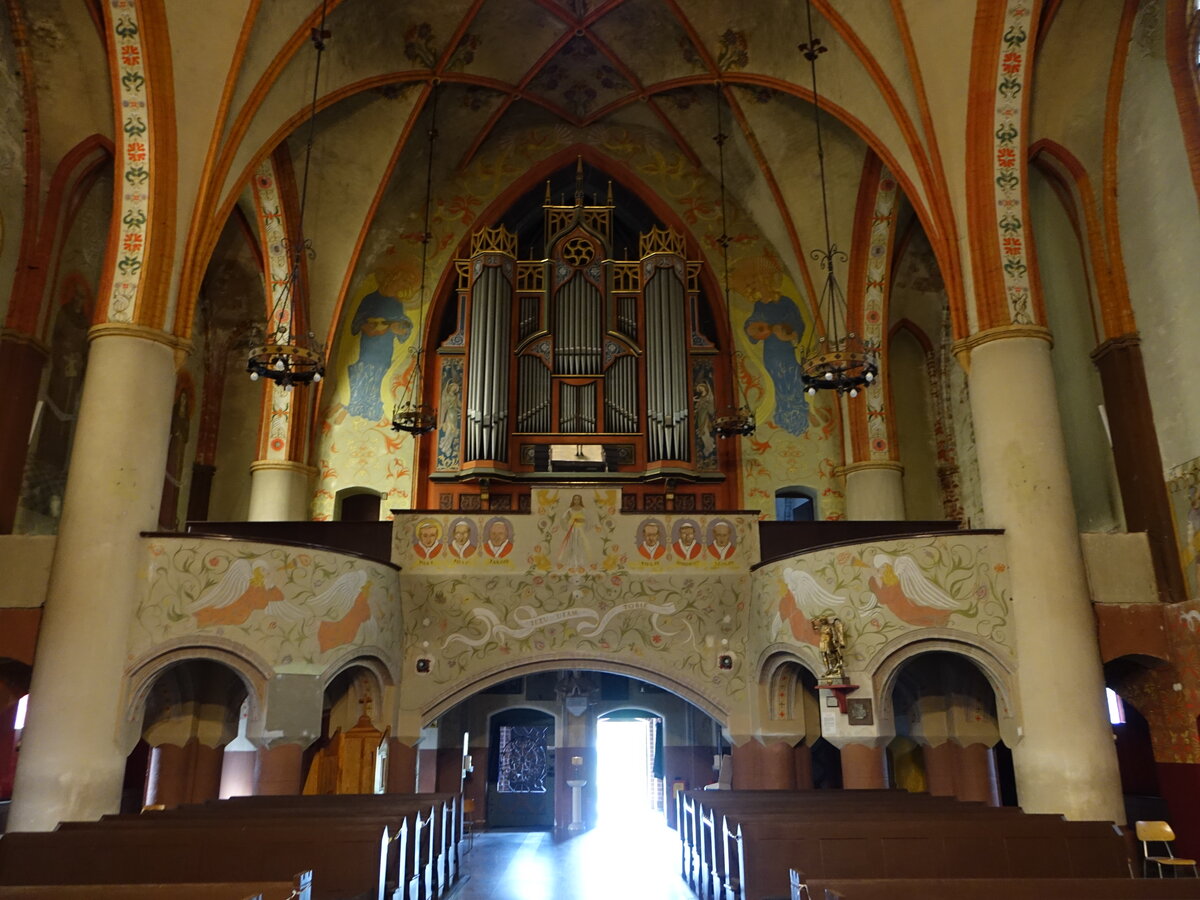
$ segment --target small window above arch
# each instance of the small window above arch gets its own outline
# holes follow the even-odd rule
[[[811,488],[800,486],[791,486],[778,489],[775,493],[776,513],[776,521],[815,521],[817,517],[817,509],[816,492]]]

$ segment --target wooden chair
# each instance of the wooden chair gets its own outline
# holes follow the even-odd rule
[[[1175,858],[1170,844],[1176,839],[1174,833],[1167,821],[1137,821],[1135,824],[1136,836],[1142,842],[1143,858],[1143,876],[1147,877],[1149,863],[1157,864],[1159,878],[1163,878],[1163,867],[1165,866],[1175,871],[1177,867],[1191,867],[1194,878],[1198,876],[1196,859]],[[1166,855],[1151,855],[1150,844],[1162,844]]]

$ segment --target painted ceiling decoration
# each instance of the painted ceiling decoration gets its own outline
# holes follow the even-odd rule
[[[333,336],[338,305],[372,259],[369,233],[382,203],[395,200],[397,181],[415,180],[433,80],[444,83],[444,138],[434,174],[437,204],[459,206],[463,228],[448,239],[461,241],[484,222],[485,197],[461,191],[464,174],[498,146],[532,140],[619,143],[633,132],[653,133],[669,142],[696,178],[717,179],[708,93],[716,83],[728,102],[732,137],[727,148],[729,188],[755,209],[755,217],[809,304],[821,277],[807,251],[822,244],[810,90],[797,44],[804,38],[801,18],[766,0],[726,8],[691,0],[461,0],[434,5],[337,0],[329,3],[330,59],[318,104],[319,145],[331,144],[317,164],[337,167],[340,179],[361,178],[336,201],[315,195],[315,206],[336,205],[339,216],[318,215],[345,236],[344,245],[315,267],[313,276],[342,298],[312,312],[312,322]],[[873,9],[819,0],[814,5],[816,27],[833,53],[822,105],[828,116],[833,241],[848,247],[860,164],[868,150],[881,157],[925,231],[945,273],[958,332],[966,328],[956,223],[946,185],[959,177],[957,157],[949,165],[930,123],[925,83],[934,73],[920,69],[903,3]],[[295,142],[306,112],[297,106],[295,85],[312,74],[302,51],[322,9],[312,3],[301,15],[251,6],[230,56],[224,97],[207,157],[197,161],[204,186],[192,225],[181,284],[182,304],[202,275],[221,231],[259,162],[282,141]],[[970,48],[945,48],[944,74],[966,78]],[[433,254],[432,265],[445,267],[450,257]]]

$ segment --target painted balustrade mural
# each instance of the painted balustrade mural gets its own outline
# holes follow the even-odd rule
[[[846,671],[867,677],[889,652],[915,633],[960,636],[1007,665],[1015,660],[1010,628],[1011,604],[1002,534],[960,532],[825,548],[751,569],[760,558],[754,513],[621,513],[621,491],[570,486],[534,490],[531,510],[398,514],[393,527],[393,566],[335,552],[246,541],[193,538],[147,538],[143,585],[127,651],[131,671],[149,658],[185,646],[213,646],[261,661],[277,673],[323,675],[331,666],[359,654],[380,658],[397,679],[400,719],[422,719],[501,674],[522,667],[559,666],[568,659],[644,676],[737,721],[754,707],[761,655],[785,649],[820,673],[814,617],[833,614],[846,626]]]
[[[403,569],[406,640],[402,703],[410,709],[430,709],[463,686],[513,666],[571,657],[641,669],[656,681],[663,678],[724,710],[744,705],[750,680],[740,650],[746,643],[749,565],[759,557],[754,515],[621,514],[619,490],[535,489],[530,513],[415,514],[396,517],[393,558]]]
[[[918,629],[939,629],[942,634],[958,631],[999,658],[1016,661],[1010,625],[1012,610],[1006,558],[1002,534],[953,533],[946,535],[905,538],[828,548],[766,565],[755,572],[752,633],[763,642],[759,647],[792,645],[820,672],[815,649],[820,641],[812,620],[823,615],[840,617],[846,630],[846,669],[866,674],[875,668],[881,653]]]
[[[128,656],[131,665],[183,643],[194,646],[210,641],[212,646],[243,650],[269,664],[276,673],[319,674],[353,647],[380,658],[395,672],[403,636],[396,570],[390,566],[335,552],[240,541],[182,538],[154,538],[145,540],[144,590],[133,621]]]

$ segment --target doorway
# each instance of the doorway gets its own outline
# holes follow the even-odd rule
[[[600,717],[597,721],[597,817],[600,825],[610,825],[662,814],[664,793],[663,762],[663,719],[645,711],[625,710]]]

